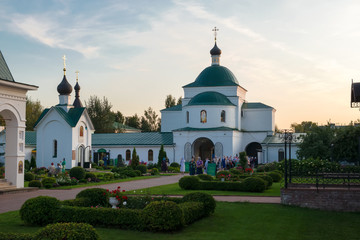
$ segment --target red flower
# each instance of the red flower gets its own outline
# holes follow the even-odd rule
[[[120,189],[120,186],[118,186],[117,189]]]
[[[123,199],[126,200],[128,199],[127,196],[122,196]]]
[[[125,190],[122,190],[122,192],[125,192]]]
[[[103,195],[105,196],[106,194],[104,191]]]

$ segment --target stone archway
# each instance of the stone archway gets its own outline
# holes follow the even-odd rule
[[[262,152],[262,147],[260,143],[256,142],[251,142],[253,143],[248,144],[245,149],[245,151],[248,157],[254,157],[258,158],[258,152]]]
[[[214,154],[214,143],[209,139],[205,137],[202,137],[195,140],[192,145],[192,150],[193,154],[197,159],[197,157],[201,157],[202,160],[205,160],[207,158],[211,159]]]

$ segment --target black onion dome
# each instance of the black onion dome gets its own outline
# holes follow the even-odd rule
[[[59,85],[58,84],[57,90],[60,95],[70,95],[72,91],[72,87],[67,80],[65,74],[62,81]]]
[[[80,86],[77,81],[75,87],[74,85],[74,90],[77,91],[81,90],[80,89]]]
[[[210,54],[213,55],[221,55],[221,49],[218,48],[216,42],[215,43],[214,47],[210,50]]]

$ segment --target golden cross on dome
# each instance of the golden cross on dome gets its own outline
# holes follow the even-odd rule
[[[219,31],[218,27],[217,29],[216,27],[216,25],[212,31],[214,32],[215,41],[216,41],[217,31]]]
[[[66,56],[65,55],[62,57],[64,66],[63,72],[64,70],[64,74],[65,76],[66,68]]]
[[[79,71],[78,70],[74,73],[76,73],[76,80],[78,83],[78,77]]]

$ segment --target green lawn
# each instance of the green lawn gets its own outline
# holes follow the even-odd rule
[[[142,239],[167,240],[172,239],[176,240],[199,239],[236,239],[257,240],[261,239],[292,240],[337,240],[341,239],[352,240],[359,239],[360,233],[359,223],[360,221],[360,213],[347,213],[331,212],[272,204],[231,203],[217,202],[217,207],[214,215],[199,221],[179,232],[173,233],[158,233],[140,232],[107,228],[96,228],[102,239]],[[0,214],[0,231],[7,232],[16,232],[29,233],[37,231],[40,228],[34,227],[24,226],[19,218],[18,211]]]
[[[271,188],[266,190],[262,193],[244,192],[228,191],[206,190],[184,190],[180,188],[178,183],[174,183],[172,184],[164,185],[145,189],[141,189],[133,191],[128,191],[127,194],[141,194],[148,193],[154,195],[184,195],[188,193],[195,192],[201,192],[208,193],[212,195],[225,195],[248,196],[280,196],[280,183],[273,183],[272,187]]]

